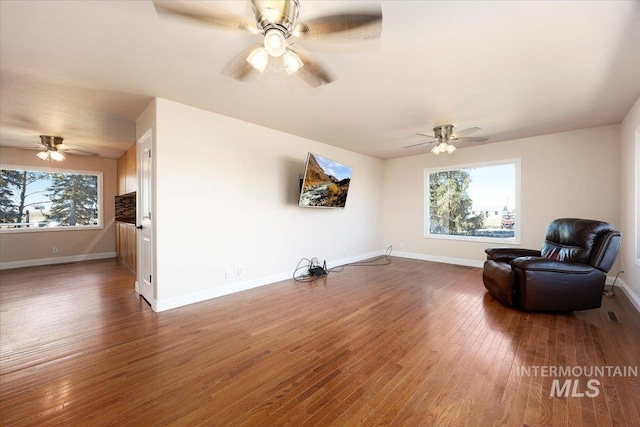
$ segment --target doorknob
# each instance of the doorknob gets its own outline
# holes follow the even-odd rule
[[[135,227],[140,230],[143,229],[143,226],[141,225]]]

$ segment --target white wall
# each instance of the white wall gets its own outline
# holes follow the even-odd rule
[[[636,155],[636,139],[640,133],[640,97],[621,124],[621,150],[620,155],[621,163],[620,172],[621,194],[620,214],[621,218],[621,231],[623,235],[622,243],[621,258],[625,273],[621,277],[630,289],[636,306],[640,311],[640,266],[636,262],[636,250],[635,243],[637,239],[637,235],[640,231],[640,213],[636,213],[637,196],[640,183],[640,171],[636,171],[635,159]]]
[[[10,268],[94,259],[115,257],[115,199],[117,183],[117,161],[114,159],[69,155],[64,162],[47,162],[36,157],[36,151],[5,147],[0,147],[0,158],[2,163],[8,165],[41,167],[102,172],[103,198],[102,203],[103,223],[104,227],[100,229],[43,231],[20,233],[0,233],[0,268]],[[54,246],[58,248],[58,254],[51,253]]]
[[[302,257],[315,257],[335,262],[379,253],[383,250],[382,231],[382,205],[383,161],[366,156],[163,99],[156,99],[155,148],[156,202],[155,233],[156,249],[156,307],[160,310],[287,278]],[[345,209],[315,209],[298,207],[299,182],[308,152],[313,152],[353,167],[353,175]],[[148,117],[144,124],[139,120],[138,133],[143,134],[149,126]],[[232,269],[232,278],[225,279],[225,269]],[[243,269],[243,276],[238,277],[238,268]]]
[[[611,125],[600,127],[464,148],[450,155],[435,156],[427,151],[423,154],[386,161],[384,167],[383,236],[385,244],[391,244],[407,256],[453,262],[460,262],[479,266],[486,257],[484,249],[491,246],[502,246],[497,244],[423,238],[423,172],[425,168],[459,165],[515,158],[521,158],[521,213],[522,235],[520,248],[540,248],[548,225],[553,219],[561,217],[578,217],[604,220],[620,228],[619,213],[620,199],[618,170],[620,163],[620,125]]]

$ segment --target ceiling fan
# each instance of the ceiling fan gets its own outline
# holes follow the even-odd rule
[[[262,73],[266,68],[270,59],[282,57],[284,68],[288,75],[297,74],[310,86],[315,87],[332,82],[333,78],[317,63],[310,59],[298,45],[294,46],[290,39],[309,40],[327,39],[336,40],[366,40],[379,38],[381,34],[382,13],[380,9],[349,13],[329,15],[302,22],[297,21],[299,10],[299,0],[250,0],[256,19],[248,19],[218,8],[212,7],[210,2],[195,2],[154,0],[154,5],[158,13],[177,16],[216,26],[248,32],[263,37],[263,42],[253,44],[238,54],[223,68],[222,73],[238,80],[244,80],[254,69]]]
[[[67,157],[62,153],[67,152],[74,154],[89,156],[97,156],[97,154],[78,149],[74,147],[63,144],[63,138],[58,136],[40,135],[41,143],[44,149],[36,154],[40,159],[45,160],[63,161]]]
[[[65,155],[60,151],[58,151],[58,147],[62,144],[64,138],[57,136],[40,135],[41,142],[44,147],[44,150],[37,153],[37,157],[43,160],[49,160],[62,161],[66,159]]]
[[[488,140],[487,138],[475,137],[466,137],[464,136],[480,130],[480,127],[473,127],[458,131],[454,133],[453,131],[454,125],[441,125],[433,128],[434,135],[430,135],[419,133],[416,135],[425,136],[433,140],[402,147],[405,149],[420,146],[437,142],[437,145],[432,148],[431,152],[437,155],[446,152],[450,154],[454,152],[457,148],[451,142],[484,142]]]

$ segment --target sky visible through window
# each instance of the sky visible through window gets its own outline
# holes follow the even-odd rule
[[[51,202],[46,194],[46,190],[50,183],[49,179],[40,179],[28,185],[27,189],[25,201],[25,206],[29,209],[33,209],[37,206],[38,207],[42,206],[44,208],[43,210],[47,211],[51,209]]]
[[[515,195],[515,164],[504,164],[481,167],[477,167],[466,169],[469,173],[471,180],[468,190],[469,195],[473,201],[473,205],[472,209],[476,211],[497,210],[501,210],[506,206],[509,211],[514,211],[516,202]]]

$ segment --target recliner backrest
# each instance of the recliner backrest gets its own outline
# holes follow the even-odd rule
[[[592,266],[606,273],[611,269],[614,263],[620,247],[621,235],[618,231],[613,230],[601,235],[593,249],[591,255],[589,262]]]
[[[617,252],[616,242],[619,246],[619,235],[610,224],[602,221],[571,218],[563,218],[555,220],[549,225],[545,241],[542,246],[541,253],[543,257],[560,261],[572,261],[592,264],[595,268],[605,267],[609,264],[610,269]],[[612,232],[617,233],[618,240],[612,235],[608,242],[605,236]],[[611,259],[611,249],[615,249],[615,253]]]

